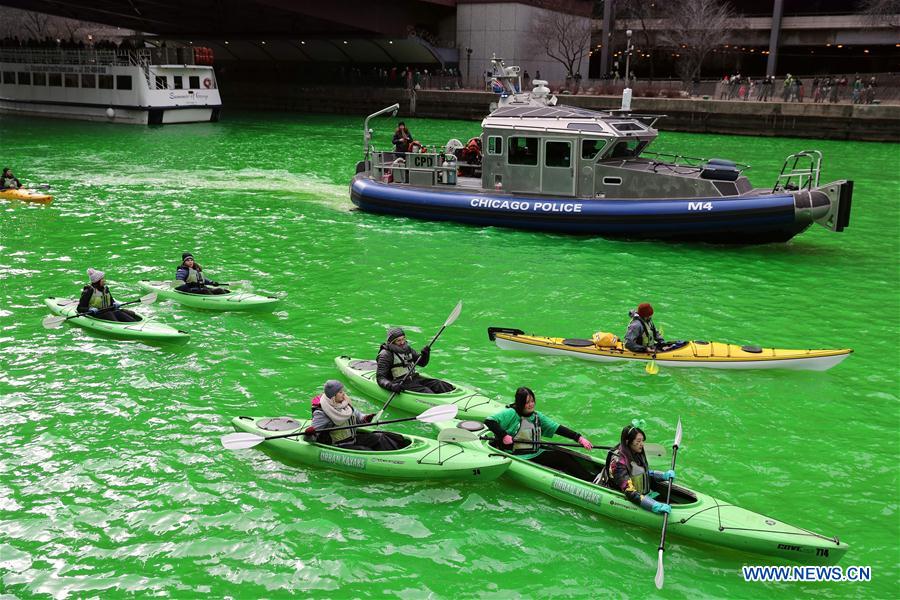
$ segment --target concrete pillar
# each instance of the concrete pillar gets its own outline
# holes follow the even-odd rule
[[[601,77],[609,74],[609,50],[611,37],[611,33],[613,28],[612,17],[613,12],[612,10],[613,0],[605,0],[603,11],[603,26],[601,36]]]
[[[774,76],[776,73],[778,50],[782,23],[783,11],[783,0],[775,0],[774,3],[772,18],[772,26],[770,34],[769,50],[766,73],[769,76]]]

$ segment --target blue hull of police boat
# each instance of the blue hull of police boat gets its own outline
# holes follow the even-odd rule
[[[369,212],[431,220],[451,221],[482,226],[492,226],[572,234],[613,237],[671,239],[721,243],[762,243],[787,241],[810,226],[813,220],[795,207],[795,197],[788,193],[709,198],[667,199],[564,198],[506,193],[485,193],[480,190],[446,190],[380,182],[360,172],[351,183],[351,200],[360,209]]]

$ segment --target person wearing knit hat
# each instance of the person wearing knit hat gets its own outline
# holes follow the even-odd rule
[[[195,260],[192,253],[188,252],[182,252],[182,262],[177,269],[175,279],[183,283],[174,289],[185,293],[215,295],[230,293],[230,290],[218,287],[219,283],[206,278],[200,265]]]
[[[656,353],[665,343],[652,321],[653,309],[650,304],[645,302],[638,305],[637,309],[630,312],[631,321],[624,337],[624,345],[627,350],[638,353]]]
[[[114,300],[106,284],[104,272],[93,268],[87,268],[87,275],[90,283],[83,288],[76,311],[81,314],[86,313],[96,318],[110,321],[125,322],[133,322],[140,321],[141,317],[132,311],[119,309],[120,304]]]
[[[323,393],[312,399],[312,424],[304,430],[305,440],[352,449],[383,451],[394,450],[407,446],[410,442],[398,434],[380,431],[362,431],[354,426],[371,423],[376,413],[363,414],[353,406],[342,382],[335,380],[329,380],[324,384]],[[350,428],[333,431],[326,430],[349,426]]]
[[[434,394],[446,393],[454,389],[453,385],[441,380],[424,377],[414,371],[417,366],[425,367],[428,363],[430,358],[430,348],[426,345],[421,352],[417,352],[409,345],[404,330],[398,326],[388,330],[386,342],[380,346],[377,358],[377,366],[376,377],[379,386],[394,393],[405,391]]]

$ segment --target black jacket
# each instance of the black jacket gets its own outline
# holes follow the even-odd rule
[[[394,366],[394,358],[397,348],[395,345],[385,343],[380,346],[380,350],[377,359],[377,382],[379,386],[385,389],[392,390],[391,386],[394,380],[391,370]],[[430,351],[426,351],[420,354],[407,344],[406,351],[399,355],[408,366],[416,365],[423,367],[428,365],[430,355]]]

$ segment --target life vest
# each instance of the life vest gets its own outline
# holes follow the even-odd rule
[[[638,340],[639,344],[646,347],[656,343],[656,339],[659,335],[657,330],[651,319],[645,321],[642,317],[635,313],[632,318],[639,321],[642,326],[642,332],[641,336]]]
[[[188,274],[184,282],[190,284],[192,283],[202,285],[204,281],[204,278],[201,271],[197,269],[193,268],[188,268]]]
[[[7,188],[18,189],[19,185],[18,184],[18,180],[15,178],[3,178],[0,182],[0,187]]]
[[[632,459],[626,466],[632,486],[636,492],[643,496],[651,492],[649,470],[646,464]],[[621,464],[625,462],[621,452],[621,447],[617,446],[608,453],[605,467],[598,478],[600,483],[605,486],[616,489],[616,483],[613,475],[613,471],[616,464]]]
[[[533,412],[534,418],[534,423],[525,417],[520,417],[519,429],[513,437],[514,442],[513,451],[521,451],[536,452],[538,449],[538,444],[541,438],[541,431],[540,418]]]
[[[411,347],[407,345],[406,352],[398,352],[391,350],[393,358],[393,365],[390,371],[393,379],[396,380],[403,377],[409,372],[413,362],[413,352]]]
[[[332,445],[339,446],[355,444],[356,438],[356,428],[352,429],[341,429],[341,430],[325,432],[329,434]],[[347,425],[356,425],[359,423],[352,414],[349,420],[348,419]],[[315,403],[312,409],[313,415],[317,411],[322,411],[323,409]],[[336,426],[332,421],[330,427]]]
[[[413,140],[408,147],[408,153],[426,153],[427,149],[417,140]]]
[[[91,285],[92,295],[88,304],[90,308],[104,309],[112,306],[113,301],[107,285],[102,291]]]

